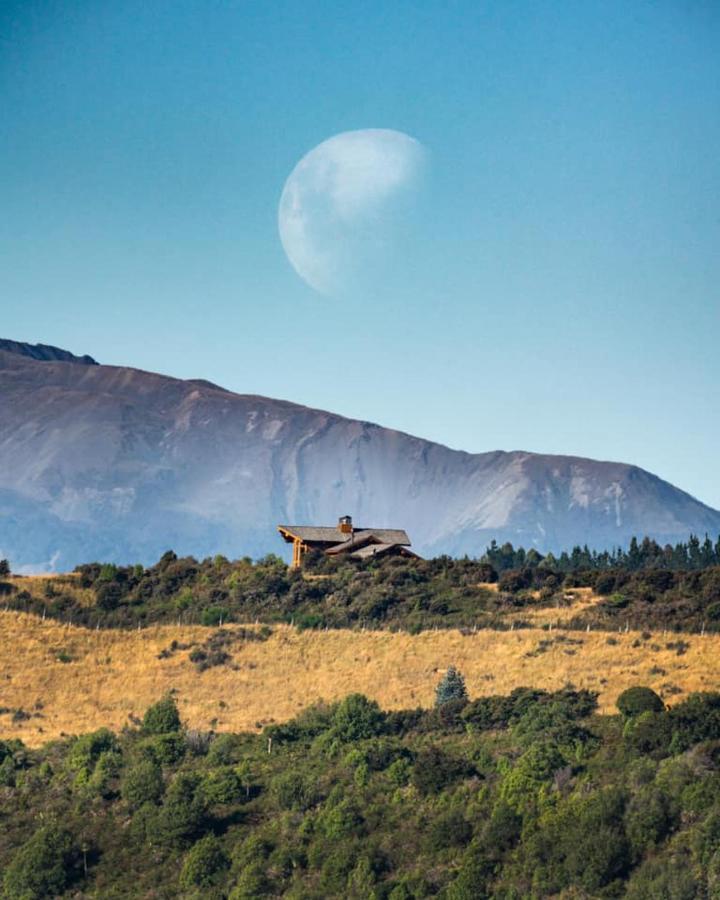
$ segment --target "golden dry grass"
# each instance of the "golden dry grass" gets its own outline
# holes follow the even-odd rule
[[[74,573],[11,576],[5,580],[14,585],[18,591],[26,591],[34,598],[41,600],[46,599],[48,586],[57,594],[67,593],[72,595],[81,606],[92,606],[95,602],[95,594],[91,588],[83,588],[79,583],[79,576]]]
[[[506,614],[510,620],[529,622],[540,626],[547,625],[558,625],[569,622],[573,618],[582,614],[603,600],[601,596],[594,595],[591,588],[574,588],[565,592],[566,601],[561,605],[544,606],[539,604],[536,608],[531,604],[524,607],[516,612]],[[537,600],[540,592],[536,592]]]
[[[431,704],[439,673],[453,663],[465,674],[470,695],[503,694],[521,685],[557,689],[568,683],[599,691],[601,708],[612,712],[617,695],[630,685],[648,684],[671,701],[690,691],[716,689],[720,672],[720,636],[683,636],[691,647],[681,657],[664,645],[678,637],[657,635],[641,642],[637,633],[561,632],[532,629],[505,632],[485,631],[464,635],[456,630],[425,632],[415,636],[404,633],[341,631],[298,632],[289,626],[276,626],[269,641],[238,643],[232,650],[237,669],[221,666],[199,673],[184,650],[162,660],[157,655],[173,641],[204,643],[212,630],[199,627],[158,626],[141,631],[89,630],[19,613],[1,612],[0,617],[0,707],[21,708],[34,715],[29,720],[13,722],[11,713],[0,714],[0,738],[20,737],[32,747],[63,734],[77,734],[104,726],[119,729],[169,689],[176,690],[182,716],[191,727],[230,730],[254,729],[261,723],[286,720],[314,701],[336,699],[358,690],[388,709]],[[552,640],[546,651],[537,653],[540,642]],[[61,662],[58,655],[72,656],[73,662]],[[683,693],[667,690],[670,684]]]

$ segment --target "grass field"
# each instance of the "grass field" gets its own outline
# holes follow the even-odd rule
[[[161,626],[138,631],[88,630],[15,612],[0,612],[0,738],[20,737],[32,747],[66,734],[77,734],[105,726],[120,730],[167,690],[175,690],[184,720],[192,727],[222,731],[254,729],[272,721],[284,721],[313,702],[338,698],[358,690],[388,709],[431,705],[435,684],[448,665],[455,664],[465,675],[470,695],[503,694],[520,685],[554,689],[570,684],[599,691],[601,708],[612,712],[617,695],[630,685],[647,684],[672,703],[691,691],[716,689],[720,681],[720,636],[627,633],[546,631],[540,628],[463,634],[455,630],[424,632],[420,634],[349,631],[298,631],[289,626],[274,626],[272,636],[264,642],[239,640],[229,648],[233,662],[199,672],[189,657],[190,645],[203,643],[219,629]],[[162,658],[158,657],[174,641],[186,646]]]

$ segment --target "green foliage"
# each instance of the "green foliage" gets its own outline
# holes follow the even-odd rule
[[[436,687],[435,696],[435,704],[437,708],[451,701],[466,701],[468,697],[465,682],[463,676],[454,666],[450,666]]]
[[[549,783],[553,775],[565,766],[565,759],[556,746],[550,743],[538,743],[531,746],[517,761],[514,766],[506,771],[500,789],[500,797],[510,808],[520,813],[535,808],[549,790]]]
[[[471,765],[465,761],[447,753],[435,744],[421,750],[415,760],[412,777],[412,783],[422,795],[430,795],[439,793],[458,780],[471,774],[473,770]]]
[[[179,731],[181,727],[181,722],[177,705],[173,697],[169,694],[147,709],[143,719],[142,729],[146,734],[157,735],[163,735]]]
[[[385,713],[357,694],[334,706],[318,705],[282,726],[273,726],[270,754],[266,734],[218,735],[197,752],[185,750],[185,736],[177,730],[155,735],[129,728],[116,736],[105,729],[30,751],[18,742],[0,742],[0,769],[9,768],[0,791],[0,869],[6,898],[179,895],[210,900],[273,897],[394,900],[547,897],[579,898],[714,897],[720,889],[720,696],[696,694],[667,711],[646,711],[626,717],[597,715],[595,695],[569,688],[553,693],[522,688],[508,696],[446,703],[440,708]]]
[[[115,774],[119,765],[119,746],[114,734],[107,729],[100,730],[80,737],[74,742],[68,753],[67,761],[68,767],[75,775],[76,784],[92,784],[101,790],[105,787],[108,778]],[[92,782],[99,764],[98,778]]]
[[[305,810],[313,806],[316,798],[316,789],[314,779],[295,771],[288,771],[280,774],[274,778],[271,784],[271,791],[281,809],[290,810]]]
[[[638,686],[630,688],[621,693],[617,700],[617,707],[624,717],[630,717],[639,715],[645,712],[664,712],[665,706],[661,698],[651,689],[647,687]]]
[[[157,818],[157,840],[165,846],[180,848],[187,846],[198,835],[205,820],[206,804],[200,788],[200,779],[193,773],[179,772],[168,788]]]
[[[212,769],[205,774],[200,786],[200,791],[206,806],[226,805],[235,802],[239,802],[243,794],[243,785],[240,775],[234,766],[223,766]]]
[[[332,731],[335,736],[342,741],[351,742],[369,738],[379,734],[383,726],[384,716],[377,703],[368,699],[360,694],[351,694],[337,706],[332,721]]]
[[[140,751],[146,756],[154,760],[161,765],[169,765],[181,761],[187,750],[187,743],[183,734],[176,732],[153,734],[144,740],[139,746]]]
[[[74,859],[75,855],[72,836],[69,832],[55,825],[47,825],[38,829],[16,854],[5,870],[3,885],[8,900],[41,900],[61,894],[70,883],[74,873]]]
[[[159,802],[164,793],[165,788],[161,770],[157,762],[151,759],[143,759],[126,770],[121,782],[121,796],[131,809],[137,809],[146,803],[155,804]]]
[[[672,718],[666,713],[649,710],[627,719],[623,731],[623,735],[628,746],[635,752],[641,754],[665,755],[672,739]]]
[[[210,887],[218,882],[224,873],[229,867],[230,861],[217,838],[211,834],[202,838],[193,845],[185,857],[179,880],[180,886],[186,889]]]
[[[683,701],[671,708],[669,714],[673,730],[672,748],[677,752],[687,749],[700,741],[720,739],[720,693],[716,692],[692,694]]]

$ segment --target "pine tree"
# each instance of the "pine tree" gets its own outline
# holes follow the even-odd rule
[[[457,700],[467,700],[468,697],[464,679],[462,675],[455,667],[451,665],[437,686],[436,693],[435,706],[439,707],[449,702]]]

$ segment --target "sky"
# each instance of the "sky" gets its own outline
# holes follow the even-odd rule
[[[472,452],[522,449],[636,463],[720,508],[720,7],[715,0],[420,2],[305,2],[5,0],[0,7],[0,336],[89,353],[103,363],[138,367],[183,378],[203,377],[233,390],[282,398],[395,428]],[[412,137],[427,151],[427,181],[413,215],[414,241],[395,270],[344,295],[323,296],[297,276],[278,237],[278,205],[289,173],[308,152],[336,134],[361,129],[390,129]]]

